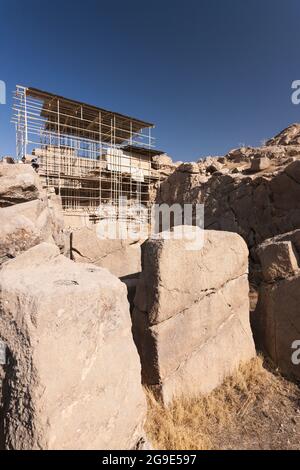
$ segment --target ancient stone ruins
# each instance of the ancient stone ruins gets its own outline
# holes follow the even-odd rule
[[[97,232],[97,219],[79,227],[72,226],[56,190],[42,180],[30,163],[13,163],[9,160],[0,163],[0,202],[1,210],[0,251],[0,447],[7,449],[141,449],[151,447],[144,430],[146,410],[145,386],[167,405],[175,397],[211,392],[240,365],[256,355],[256,350],[262,350],[283,373],[292,379],[300,377],[300,366],[292,359],[296,343],[300,338],[300,125],[294,124],[258,148],[246,147],[233,150],[223,157],[203,157],[196,163],[173,164],[167,155],[155,156],[160,185],[151,185],[151,201],[169,204],[204,204],[205,220],[204,245],[196,250],[186,250],[187,238],[166,237],[164,232],[151,239],[100,239]],[[175,234],[181,228],[175,225],[168,234]],[[188,227],[186,233],[197,231],[198,227]]]

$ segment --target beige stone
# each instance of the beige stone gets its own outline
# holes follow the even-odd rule
[[[246,273],[248,269],[248,251],[245,243],[240,236],[226,232],[206,231],[203,248],[195,251],[186,249],[186,240],[167,239],[155,240],[148,240],[142,245],[143,269],[141,276],[140,287],[136,297],[135,304],[141,310],[147,310],[151,324],[159,323],[171,317],[175,314],[185,309],[198,300],[202,293],[208,292],[212,289],[220,289],[229,279],[234,279]],[[227,247],[227,258],[224,257],[224,247]],[[153,285],[153,289],[148,288]]]
[[[0,207],[4,207],[37,199],[45,196],[45,193],[42,188],[39,178],[37,174],[30,165],[20,164],[2,164],[0,167]]]
[[[31,201],[14,205],[0,209],[1,220],[0,235],[0,256],[3,262],[8,258],[14,257],[26,250],[44,241],[51,243],[57,242],[61,247],[63,243],[62,236],[62,221],[58,215],[58,209],[55,211],[49,208],[47,200],[36,199]]]
[[[118,277],[121,277],[141,272],[141,241],[116,239],[102,239],[97,236],[96,226],[90,228],[86,227],[72,232],[71,239],[71,251],[73,259],[77,262],[90,262],[96,265],[107,269]]]
[[[294,351],[292,347],[294,341],[299,341],[300,321],[300,273],[299,264],[300,242],[300,229],[269,238],[257,248],[258,257],[260,261],[264,280],[260,286],[258,302],[253,318],[258,345],[267,353],[283,373],[300,377],[299,365],[292,363],[292,355]]]
[[[260,246],[257,251],[262,268],[263,277],[265,281],[272,281],[278,278],[284,278],[290,275],[299,269],[298,260],[298,255],[293,246],[292,241],[275,241],[273,242],[266,242],[261,245]]]
[[[169,402],[175,395],[202,393],[208,392],[221,383],[223,379],[235,369],[241,361],[248,360],[256,354],[249,322],[248,277],[248,252],[244,241],[238,235],[223,232],[205,231],[203,248],[193,251],[186,250],[186,240],[162,239],[146,241],[142,246],[142,256],[143,270],[138,284],[133,315],[133,327],[134,337],[141,357],[143,382],[158,392],[165,402]]]
[[[143,433],[146,405],[140,381],[140,362],[131,335],[131,324],[125,286],[114,276],[104,269],[87,264],[77,264],[58,254],[58,249],[55,245],[41,244],[5,264],[0,273],[1,298],[0,337],[7,345],[10,359],[6,374],[6,393],[4,399],[5,420],[4,425],[6,449],[129,449],[137,446]]]
[[[269,158],[265,157],[256,157],[258,158],[254,158],[251,162],[251,171],[261,171],[266,169],[270,167],[270,162]]]
[[[300,377],[300,371],[299,364],[293,363],[292,358],[293,354],[297,348],[293,349],[294,342],[300,340],[299,334],[300,328],[300,312],[299,308],[300,302],[300,274],[284,279],[271,284],[263,283],[260,288],[259,299],[255,314],[258,333],[259,345],[269,355],[276,366],[285,374],[291,375],[299,379]]]

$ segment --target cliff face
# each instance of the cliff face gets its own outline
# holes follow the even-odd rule
[[[300,124],[296,124],[289,127],[261,147],[256,148],[246,147],[233,150],[223,157],[209,157],[192,164],[186,163],[181,165],[162,183],[157,197],[158,201],[170,204],[177,203],[204,203],[205,221],[205,228],[237,232],[245,239],[250,249],[270,237],[293,230],[300,227]],[[255,257],[253,249],[251,253]]]

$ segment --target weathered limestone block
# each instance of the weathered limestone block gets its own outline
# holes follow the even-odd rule
[[[165,402],[169,402],[174,396],[184,394],[206,393],[219,385],[228,374],[232,373],[241,361],[246,361],[255,355],[254,345],[249,323],[248,276],[248,251],[245,243],[239,235],[225,232],[206,231],[203,248],[196,250],[186,250],[186,240],[148,240],[142,246],[142,260],[143,270],[138,284],[133,315],[133,333],[142,361],[142,375],[144,383],[156,390]]]
[[[97,236],[96,226],[91,228],[85,227],[74,231],[71,235],[71,244],[70,251],[75,262],[89,262],[101,267],[105,268],[118,277],[121,277],[141,272],[141,241],[114,239],[102,239]]]
[[[51,227],[51,232],[54,240],[57,246],[63,249],[65,242],[65,238],[63,233],[64,227],[64,219],[62,205],[62,201],[60,196],[55,194],[54,190],[53,192],[48,194],[47,199],[47,205],[50,213]]]
[[[256,319],[257,339],[259,346],[265,350],[275,364],[283,373],[300,378],[300,364],[292,362],[292,356],[295,351],[293,347],[294,342],[300,340],[300,274],[285,279],[279,280],[273,284],[262,283],[260,287],[259,298],[255,314]]]
[[[125,285],[105,269],[86,264],[77,264],[60,255],[56,245],[43,243],[31,249],[3,265],[0,275],[1,294],[0,337],[6,343],[9,353],[9,363],[4,383],[5,445],[7,449],[129,449],[135,447],[143,434],[143,426],[146,410],[146,405],[140,378],[140,362],[131,334],[131,324]]]
[[[17,256],[22,252],[42,242],[57,243],[60,247],[63,243],[62,238],[63,221],[59,216],[59,209],[49,208],[47,199],[45,200],[36,199],[31,201],[14,205],[0,209],[1,222],[0,233],[0,257],[2,261]]]
[[[24,164],[0,164],[0,215],[1,219],[0,238],[0,263],[19,254],[43,241],[55,243],[61,248],[64,246],[63,232],[64,224],[61,201],[60,198],[53,193],[47,194],[42,187],[38,176],[31,166]]]
[[[16,204],[28,202],[45,196],[45,192],[42,188],[39,178],[37,174],[30,165],[20,164],[0,164],[0,207],[4,207]]]
[[[266,169],[269,168],[271,163],[268,157],[256,157],[258,158],[253,158],[253,160],[251,162],[251,171],[261,171]]]
[[[279,241],[275,242],[266,242],[260,245],[257,251],[261,264],[263,278],[267,281],[271,281],[280,278],[284,278],[291,274],[296,270],[299,269],[298,264],[298,255],[291,241]]]
[[[300,267],[299,263],[300,243],[300,229],[284,234],[265,241],[257,250],[258,256],[262,266],[263,282],[260,287],[258,303],[254,316],[256,334],[258,345],[266,351],[277,366],[285,373],[300,377],[299,365],[292,362],[293,343],[300,340]]]

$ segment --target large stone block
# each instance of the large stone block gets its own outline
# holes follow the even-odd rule
[[[26,202],[43,197],[45,193],[42,188],[39,177],[30,165],[20,164],[0,164],[0,207],[4,207],[12,205]]]
[[[245,243],[239,235],[226,232],[206,231],[203,249],[195,250],[186,250],[186,240],[166,239],[150,239],[142,245],[142,256],[143,270],[141,275],[139,287],[135,301],[137,308],[148,313],[150,324],[159,323],[188,308],[202,296],[221,288],[225,283],[246,273],[248,269],[248,251]],[[224,247],[227,251],[227,258],[224,257]]]
[[[260,245],[257,250],[258,256],[261,263],[264,282],[260,286],[258,303],[254,315],[255,332],[259,346],[267,352],[275,364],[285,373],[300,377],[299,365],[292,362],[293,346],[294,341],[300,341],[300,267],[299,263],[300,245],[300,229],[270,238]]]
[[[106,270],[89,264],[77,264],[60,255],[57,246],[44,243],[31,249],[3,265],[0,275],[1,296],[0,337],[7,345],[9,362],[4,383],[4,428],[5,446],[9,449],[127,449],[134,448],[142,436],[146,407],[140,376],[140,362],[131,334],[131,323],[125,285]]]
[[[5,261],[6,259],[15,257],[26,250],[42,242],[56,243],[61,247],[63,243],[62,237],[63,223],[63,219],[60,217],[61,211],[56,202],[56,206],[49,204],[48,199],[36,199],[31,201],[14,205],[0,209],[1,220],[0,237],[0,255],[1,261]]]
[[[105,268],[118,277],[128,276],[137,273],[141,272],[141,241],[137,241],[128,239],[109,239],[99,238],[97,234],[97,226],[86,227],[73,231],[71,235],[71,244],[70,248],[72,257],[76,262],[82,263],[90,262],[98,266]]]
[[[251,171],[257,172],[260,171],[265,170],[270,167],[271,162],[270,161],[268,157],[256,157],[258,158],[253,158],[253,160],[251,162]]]
[[[266,242],[259,246],[257,252],[262,268],[262,273],[264,280],[269,281],[281,278],[285,278],[295,272],[299,268],[298,263],[298,255],[291,241],[285,240],[287,241],[274,241]]]
[[[255,313],[257,329],[257,336],[260,347],[264,349],[275,364],[283,373],[300,378],[300,367],[299,363],[294,363],[292,359],[293,354],[298,347],[299,351],[300,331],[300,274],[284,279],[271,284],[263,283],[260,288],[258,304]],[[293,348],[294,342],[298,342],[297,348]]]
[[[248,252],[245,242],[237,235],[224,232],[205,231],[203,248],[196,250],[186,250],[186,240],[148,240],[142,246],[142,258],[143,270],[138,284],[133,315],[133,327],[134,337],[141,357],[143,382],[157,391],[167,403],[176,395],[202,393],[208,392],[221,383],[223,379],[237,367],[240,361],[246,361],[255,355],[254,345],[249,323]]]

